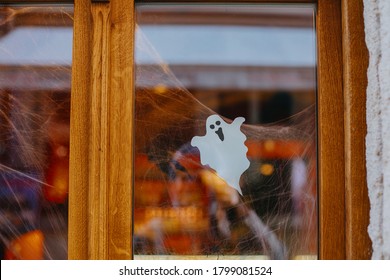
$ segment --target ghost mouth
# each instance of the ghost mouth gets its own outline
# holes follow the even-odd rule
[[[224,135],[221,127],[216,131],[214,132],[217,134],[221,141],[224,141]]]

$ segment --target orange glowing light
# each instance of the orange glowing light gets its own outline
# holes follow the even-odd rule
[[[43,246],[44,238],[43,233],[39,230],[35,230],[22,235],[16,239],[11,242],[7,249],[5,253],[5,259],[10,260],[38,260],[43,259]]]

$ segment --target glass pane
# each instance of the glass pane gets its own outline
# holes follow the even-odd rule
[[[208,259],[219,258],[288,259],[317,258],[317,238],[316,126],[316,56],[314,16],[315,5],[240,5],[137,4],[136,9],[136,59],[135,165],[134,258],[197,258]]]
[[[0,220],[0,249],[1,259],[67,259],[67,217],[69,138],[70,97],[72,45],[73,19],[73,6],[52,6],[38,5],[32,6],[10,5],[0,5],[0,12]]]

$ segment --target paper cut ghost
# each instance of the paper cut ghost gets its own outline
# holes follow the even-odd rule
[[[241,132],[240,127],[245,120],[243,117],[238,117],[230,124],[226,123],[219,115],[210,115],[206,121],[206,135],[202,136],[195,136],[192,138],[191,145],[198,148],[200,152],[200,157],[202,165],[207,165],[216,171],[219,177],[225,180],[226,183],[238,191],[242,196],[242,192],[239,183],[241,175],[249,168],[250,163],[246,155],[248,149],[244,143],[247,139],[245,135]]]

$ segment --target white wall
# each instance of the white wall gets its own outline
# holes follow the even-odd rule
[[[370,216],[370,223],[368,231],[373,243],[373,259],[390,259],[390,219],[387,218],[390,213],[390,0],[364,0],[364,15],[365,21],[366,41],[369,52],[368,87],[367,88],[367,134],[366,138],[367,176],[367,180],[371,205]]]

